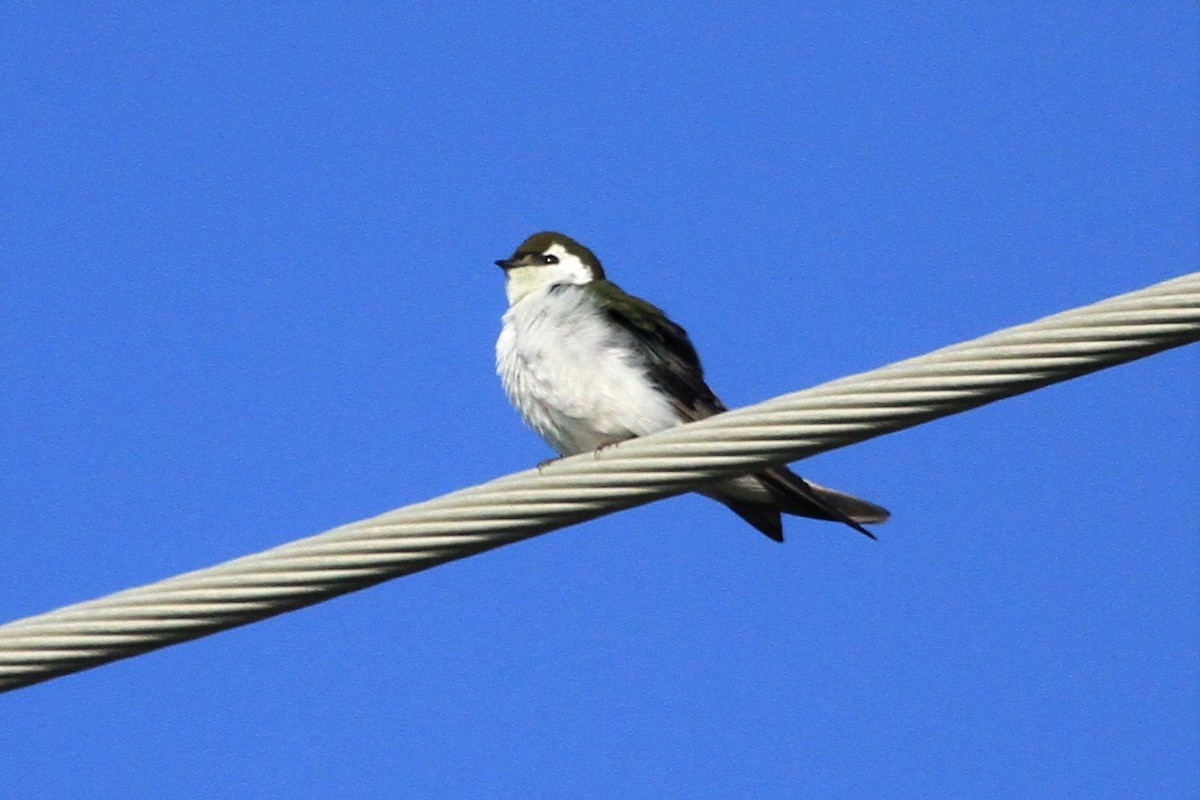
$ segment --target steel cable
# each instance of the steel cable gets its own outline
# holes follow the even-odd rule
[[[207,568],[0,625],[0,692],[254,621],[614,511],[676,494],[774,463],[789,462],[971,408],[1200,339],[1200,273],[1195,273],[886,366],[646,437],[495,480]]]

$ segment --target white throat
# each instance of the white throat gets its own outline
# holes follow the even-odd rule
[[[510,307],[531,295],[556,284],[565,284],[583,285],[591,282],[594,278],[591,268],[560,244],[555,243],[545,251],[545,255],[551,255],[558,258],[558,262],[553,264],[538,264],[513,268],[506,271],[506,294]]]

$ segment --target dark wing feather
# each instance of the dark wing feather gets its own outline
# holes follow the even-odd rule
[[[780,512],[812,518],[842,522],[871,539],[877,538],[860,524],[885,522],[889,516],[886,509],[856,497],[811,483],[784,466],[776,466],[753,475],[775,498],[770,503],[750,502],[715,493],[708,495],[719,500],[765,535],[777,541],[783,541]]]
[[[874,540],[876,536],[860,524],[855,518],[855,512],[862,514],[864,521],[881,521],[887,518],[886,510],[857,498],[823,488],[819,491],[801,477],[786,467],[778,466],[755,474],[755,477],[776,494],[778,508],[788,513],[811,518],[842,522],[862,534]],[[867,509],[871,511],[870,515],[864,514]],[[881,518],[874,512],[882,512]]]
[[[588,284],[602,312],[613,322],[628,333],[645,362],[648,375],[688,421],[702,419],[724,411],[725,407],[704,381],[699,358],[684,329],[670,320],[656,307],[623,291],[612,282],[601,279]],[[842,522],[868,537],[875,538],[860,522],[883,522],[889,513],[880,507],[848,495],[811,484],[785,467],[778,466],[754,475],[775,496],[772,503],[749,503],[715,496],[749,523],[775,541],[783,541],[780,512]]]
[[[648,375],[688,420],[704,419],[726,409],[704,381],[699,358],[684,329],[670,320],[656,307],[623,291],[609,280],[598,280],[589,285],[601,309],[609,319],[629,333],[646,364]]]

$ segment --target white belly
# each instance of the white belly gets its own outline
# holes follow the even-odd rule
[[[630,334],[615,328],[603,318],[583,289],[571,286],[530,294],[507,311],[497,345],[497,369],[509,399],[526,421],[559,453],[567,455],[593,450],[605,444],[651,433],[679,424],[679,415],[664,395],[654,388],[639,357],[630,350]]]

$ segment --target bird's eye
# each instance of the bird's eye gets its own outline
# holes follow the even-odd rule
[[[559,259],[557,256],[549,254],[545,254],[541,256],[541,262],[546,265],[559,263]]]

